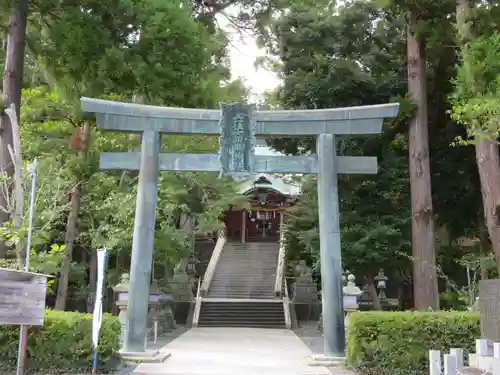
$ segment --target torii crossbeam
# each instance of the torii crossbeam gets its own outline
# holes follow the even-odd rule
[[[255,173],[297,173],[318,175],[318,186],[320,249],[322,282],[323,326],[325,342],[325,355],[335,357],[344,356],[345,339],[341,274],[342,276],[337,174],[377,174],[377,161],[375,157],[358,157],[336,156],[335,135],[377,134],[381,132],[384,118],[396,117],[400,104],[392,104],[316,110],[257,111],[252,107],[237,103],[230,105],[222,105],[222,110],[194,109],[160,107],[82,98],[83,112],[95,114],[98,128],[103,130],[142,133],[141,152],[119,153],[101,153],[100,169],[139,170],[139,176],[130,273],[130,285],[126,334],[124,340],[124,350],[130,352],[141,352],[145,350],[146,323],[156,216],[158,177],[160,171],[195,171],[228,173],[233,175]],[[317,137],[317,156],[254,156],[255,137]],[[219,155],[160,153],[160,133],[220,136],[220,147]]]

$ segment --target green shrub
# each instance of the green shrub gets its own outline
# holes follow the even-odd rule
[[[26,361],[26,368],[30,370],[49,372],[67,372],[86,371],[91,367],[93,354],[92,343],[92,315],[72,312],[66,312],[46,310],[44,323],[43,327],[29,327],[28,342],[28,357]],[[120,328],[118,319],[110,315],[104,314],[100,334],[98,356],[98,367],[100,371],[112,371],[118,367],[119,363],[118,347]],[[19,333],[19,328],[15,326],[0,326],[0,346],[1,350],[0,363],[0,370],[11,370],[16,368]]]
[[[432,349],[446,351],[453,347],[462,348],[467,351],[474,347],[476,338],[480,337],[480,329],[479,314],[468,312],[357,312],[350,316],[347,341],[347,361],[349,365],[367,374],[382,375],[428,375],[428,351]]]

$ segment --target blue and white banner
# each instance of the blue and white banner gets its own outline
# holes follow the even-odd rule
[[[94,351],[94,365],[93,363],[94,370],[97,363],[97,352],[99,337],[99,332],[101,327],[103,311],[102,312],[103,295],[105,275],[106,271],[107,259],[107,249],[98,249],[97,252],[97,280],[95,298],[95,302],[93,314],[92,336]]]

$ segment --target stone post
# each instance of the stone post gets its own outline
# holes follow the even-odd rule
[[[148,299],[154,248],[154,238],[156,214],[159,170],[160,133],[150,130],[142,132],[142,140],[135,216],[130,271],[130,281],[127,320],[127,326],[124,343],[124,352],[145,352],[144,344],[147,331]]]
[[[158,330],[158,311],[160,304],[160,290],[155,280],[153,282],[150,289],[149,304],[149,311],[148,322],[149,322],[148,326],[151,326],[153,333],[153,341],[155,344],[157,340]],[[147,341],[148,335],[146,335],[146,343]]]
[[[338,190],[335,136],[331,134],[319,134],[317,138],[317,161],[318,165],[317,190],[319,206],[319,226],[321,269],[322,297],[322,307],[324,342],[324,353],[326,357],[345,357],[345,334],[343,305],[342,286],[339,282],[342,275]]]
[[[129,274],[125,273],[121,276],[120,283],[116,285],[112,290],[119,295],[116,304],[119,310],[119,320],[121,329],[119,346],[122,351],[124,344],[124,339],[126,334],[127,324],[127,308],[128,304],[129,282]]]

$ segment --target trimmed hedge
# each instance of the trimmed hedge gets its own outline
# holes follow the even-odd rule
[[[44,323],[44,327],[29,327],[28,342],[28,357],[26,361],[27,370],[58,373],[63,372],[85,372],[91,367],[93,354],[92,343],[92,315],[73,312],[66,312],[46,310]],[[98,357],[98,364],[99,372],[113,371],[117,368],[120,362],[118,351],[120,328],[118,318],[104,313],[100,334]],[[19,326],[0,326],[0,346],[1,350],[0,363],[0,369],[9,371],[16,368],[19,333]]]
[[[359,312],[351,314],[349,321],[347,343],[347,361],[349,365],[367,374],[380,375],[428,375],[428,351],[432,349],[446,351],[453,347],[462,348],[466,351],[473,349],[476,340],[480,335],[480,327],[479,314],[468,312]]]

